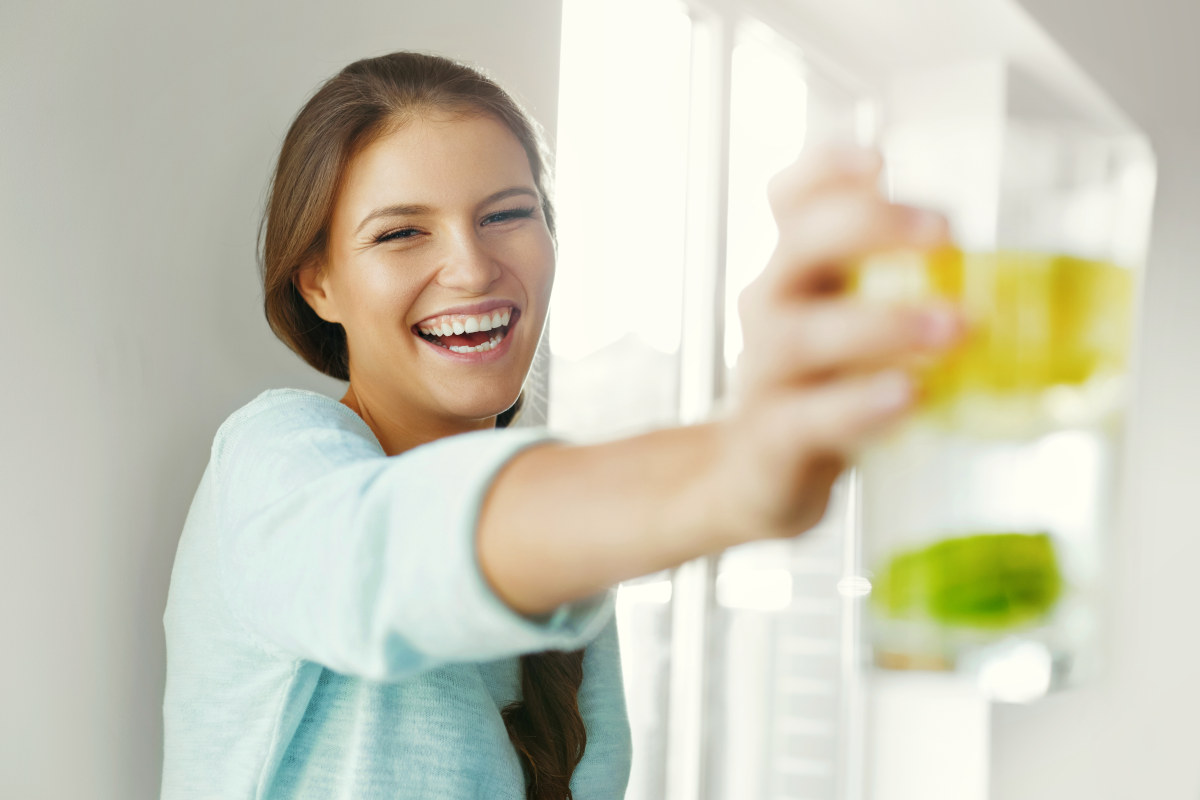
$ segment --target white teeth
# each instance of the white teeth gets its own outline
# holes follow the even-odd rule
[[[513,308],[496,309],[493,313],[475,316],[465,315],[456,318],[442,317],[440,321],[435,321],[419,326],[419,330],[424,334],[436,336],[446,336],[487,331],[509,325],[513,315]]]
[[[485,352],[494,348],[502,341],[505,335],[504,332],[500,332],[487,341],[475,347],[471,347],[451,345],[447,348],[457,353]]]

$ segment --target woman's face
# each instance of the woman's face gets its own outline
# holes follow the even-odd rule
[[[303,270],[298,285],[319,316],[344,325],[349,348],[351,388],[368,411],[434,429],[486,427],[518,397],[543,328],[554,275],[555,252],[526,154],[508,127],[491,116],[420,115],[367,147],[351,160],[335,204],[323,268]]]

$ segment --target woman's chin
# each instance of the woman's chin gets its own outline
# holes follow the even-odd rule
[[[510,399],[498,401],[483,401],[466,403],[459,401],[446,409],[448,414],[465,422],[470,423],[480,422],[495,418],[511,407],[517,401],[515,396]]]

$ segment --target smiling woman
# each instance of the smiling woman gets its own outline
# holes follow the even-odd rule
[[[179,544],[164,619],[168,653],[162,798],[438,798],[442,800],[619,800],[625,793],[632,756],[611,587],[752,539],[795,535],[819,521],[836,475],[858,446],[896,421],[911,402],[909,383],[897,369],[919,351],[944,348],[955,340],[955,322],[944,309],[879,312],[811,288],[870,249],[945,244],[944,222],[889,204],[878,194],[879,160],[870,152],[837,150],[783,171],[771,186],[780,240],[771,264],[743,295],[743,399],[724,419],[589,446],[554,442],[544,428],[509,429],[546,320],[555,264],[554,219],[538,130],[508,95],[481,73],[440,57],[397,53],[353,63],[325,84],[301,110],[283,143],[265,219],[263,270],[266,314],[275,333],[315,368],[350,383],[341,401],[292,388],[267,391],[231,415],[218,431]]]
[[[554,246],[526,152],[511,128],[491,115],[452,113],[431,109],[398,123],[356,153],[344,173],[332,212],[324,254],[299,268],[295,283],[306,304],[326,323],[341,324],[347,338],[350,387],[343,401],[373,427],[386,453],[392,456],[434,438],[464,429],[493,428],[495,415],[511,406],[521,390],[544,326],[554,271]]]
[[[540,623],[506,612],[487,588],[469,556],[460,514],[479,505],[472,493],[505,457],[545,435],[517,436],[454,448],[420,447],[460,433],[505,427],[520,410],[522,387],[543,330],[555,267],[553,208],[546,194],[544,148],[534,122],[497,86],[471,69],[433,56],[399,53],[352,64],[318,91],[297,117],[283,145],[264,222],[263,272],[266,314],[276,334],[319,371],[350,382],[339,406],[311,393],[269,391],[229,419],[214,445],[227,469],[212,465],[192,508],[213,505],[228,531],[193,520],[180,547],[166,616],[170,654],[164,796],[329,796],[316,787],[333,780],[354,797],[474,797],[487,785],[490,797],[562,798],[581,786],[615,797],[627,777],[628,739],[609,598],[602,594]],[[378,522],[359,528],[336,514],[354,515],[338,473],[313,468],[353,462],[369,479],[405,487],[389,499],[405,513],[406,533],[426,540],[405,548],[401,532],[386,538]],[[256,633],[250,653],[194,619],[187,598],[206,585],[217,599],[230,592],[229,613]],[[225,535],[245,560],[233,565],[216,554],[192,556],[207,538]],[[339,728],[366,725],[376,730],[359,751],[345,751]],[[239,462],[254,458],[293,474],[285,478],[239,473]],[[195,754],[215,749],[233,757],[239,768],[215,772]],[[414,471],[450,480],[469,500],[430,488]],[[589,734],[599,758],[572,782]],[[353,778],[342,777],[349,765],[369,756],[381,766]],[[439,585],[435,566],[419,559],[423,547],[452,575]],[[379,619],[379,638],[354,638],[366,619]],[[368,554],[372,544],[394,550],[404,564],[389,565],[386,552]],[[264,513],[275,518],[263,529],[243,519]],[[249,712],[251,735],[228,721]],[[201,642],[209,669],[192,674]],[[593,639],[583,700],[584,645]],[[436,605],[423,592],[449,593]],[[274,544],[254,541],[256,534],[279,537]],[[321,509],[304,513],[304,496]],[[244,485],[224,488],[237,472]]]

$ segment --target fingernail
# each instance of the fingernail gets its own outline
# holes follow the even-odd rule
[[[919,336],[922,343],[928,346],[938,347],[948,345],[957,339],[960,331],[959,317],[953,310],[946,308],[936,308],[921,312],[919,320]]]
[[[909,405],[913,396],[913,384],[911,379],[903,370],[892,370],[881,373],[874,380],[873,393],[873,402],[880,411],[894,411]]]

